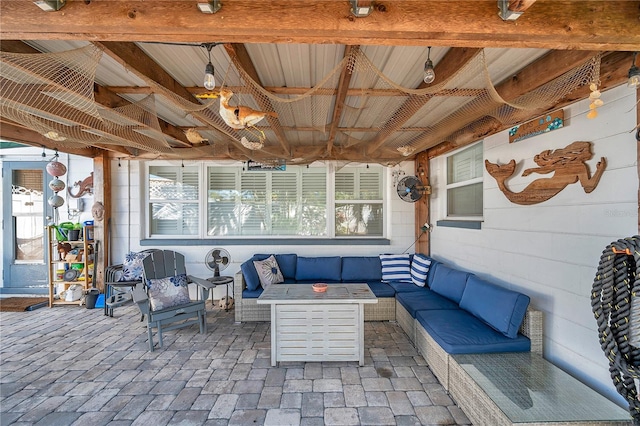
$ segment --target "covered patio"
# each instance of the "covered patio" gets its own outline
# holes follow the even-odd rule
[[[145,323],[139,322],[139,310],[133,305],[118,308],[114,317],[103,316],[95,310],[64,308],[46,308],[25,312],[1,312],[0,319],[3,346],[0,365],[2,424],[67,425],[241,425],[254,424],[277,425],[394,425],[438,424],[455,425],[471,424],[464,413],[444,390],[397,323],[385,322],[367,322],[365,326],[365,366],[359,367],[357,362],[282,362],[276,369],[270,366],[269,322],[235,324],[233,313],[207,304],[208,333],[200,335],[196,326],[166,334],[164,348],[149,353]]]

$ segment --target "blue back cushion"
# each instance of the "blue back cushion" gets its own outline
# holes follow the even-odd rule
[[[295,277],[297,281],[330,281],[339,282],[341,279],[341,260],[340,256],[326,257],[304,257],[298,256],[297,261]]]
[[[430,287],[435,292],[457,303],[459,303],[466,285],[467,278],[472,274],[454,269],[440,263],[435,270],[435,275]]]
[[[436,268],[443,263],[440,262],[435,260],[436,259],[431,259],[431,262],[427,278],[427,285],[430,289],[431,288],[435,275]]]
[[[241,264],[241,270],[243,274],[245,281],[247,290],[251,291],[255,291],[256,289],[261,288],[260,280],[254,265],[252,261],[259,260],[263,260],[267,259],[270,255],[262,254],[258,254]]]
[[[342,258],[342,266],[341,277],[343,282],[357,282],[380,281],[382,278],[380,258],[376,256],[366,257],[359,256],[357,257],[352,257],[346,256]]]
[[[497,331],[508,337],[512,338],[516,337],[530,301],[529,297],[523,294],[490,283],[472,275],[469,278],[460,303],[460,307],[482,320]]]

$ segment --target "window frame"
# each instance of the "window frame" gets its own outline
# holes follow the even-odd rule
[[[144,195],[143,199],[144,207],[141,211],[144,211],[144,226],[142,227],[145,231],[145,238],[185,238],[183,237],[199,238],[202,233],[202,206],[200,202],[203,193],[202,182],[202,164],[193,164],[184,167],[194,168],[198,176],[198,185],[197,198],[194,200],[166,200],[167,203],[177,202],[179,204],[197,204],[197,209],[199,216],[197,223],[198,228],[196,234],[156,234],[152,236],[153,223],[151,219],[152,213],[152,203],[155,203],[151,198],[150,169],[153,167],[172,167],[180,169],[181,167],[174,164],[168,161],[159,161],[155,162],[145,162],[144,173]]]
[[[484,189],[483,185],[484,179],[484,168],[483,164],[484,158],[484,152],[483,139],[475,143],[465,146],[446,155],[444,159],[444,164],[445,198],[443,207],[444,211],[444,216],[448,222],[453,222],[457,221],[464,222],[482,222],[484,219]],[[450,214],[449,209],[449,190],[474,185],[480,183],[482,186],[481,194],[482,196],[482,213],[478,215],[462,215]],[[481,171],[480,176],[462,181],[451,183],[448,182],[449,172],[449,160],[450,158],[463,152],[469,150],[476,148],[480,144],[482,153],[481,166]]]
[[[258,234],[208,235],[209,228],[208,211],[209,171],[211,167],[224,168],[234,172],[236,177],[236,187],[240,187],[240,183],[243,173],[254,173],[245,169],[245,163],[206,161],[190,162],[189,167],[197,167],[198,175],[198,200],[188,200],[198,204],[197,210],[199,215],[197,235],[153,234],[152,214],[150,194],[150,168],[155,167],[182,167],[174,162],[163,160],[145,162],[143,179],[144,195],[141,200],[144,204],[143,226],[145,239],[153,241],[181,238],[206,241],[211,240],[219,240],[223,241],[264,239],[269,240],[324,240],[355,239],[364,241],[369,240],[378,240],[386,238],[390,209],[387,191],[384,190],[388,172],[385,167],[376,165],[371,167],[377,167],[381,182],[381,200],[363,200],[358,202],[381,204],[382,212],[382,235],[336,235],[335,224],[335,212],[337,201],[341,203],[352,203],[356,201],[335,200],[335,176],[341,171],[332,163],[323,163],[306,166],[289,166],[301,169],[295,173],[300,177],[304,172],[303,167],[324,169],[325,174],[326,196],[325,202],[326,210],[326,231],[324,235],[314,235],[310,236],[295,234],[272,235],[268,234]],[[256,173],[267,173],[267,198],[271,197],[272,180],[268,175],[281,171],[256,171]],[[296,181],[299,192],[296,197],[299,201],[302,196],[302,181]],[[367,165],[350,164],[349,167],[360,169]],[[266,205],[271,206],[272,201],[266,201]],[[287,170],[282,173],[291,172]]]

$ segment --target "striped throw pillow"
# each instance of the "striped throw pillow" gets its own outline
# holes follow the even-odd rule
[[[405,282],[410,283],[412,282],[410,268],[411,268],[410,255],[408,254],[400,254],[396,255],[392,254],[381,254],[380,257],[382,268],[382,282]]]
[[[431,264],[431,260],[427,256],[420,254],[414,254],[411,265],[411,277],[413,284],[418,285],[416,286],[424,287],[425,285],[429,269]]]

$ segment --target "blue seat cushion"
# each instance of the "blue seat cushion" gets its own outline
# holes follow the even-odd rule
[[[263,291],[262,287],[259,286],[256,290],[251,290],[247,289],[243,290],[242,295],[243,299],[253,299],[257,298],[261,295]]]
[[[416,318],[416,312],[420,310],[439,310],[443,309],[447,310],[454,309],[460,309],[458,305],[452,301],[428,289],[422,289],[417,292],[409,292],[399,293],[396,295],[396,299],[407,311],[412,317]]]
[[[519,352],[530,352],[530,340],[519,333],[516,338],[509,338],[498,332],[479,319],[461,309],[457,310],[422,310],[417,312],[416,318],[420,324],[435,341],[449,354],[478,353]]]
[[[295,277],[297,281],[324,282],[341,282],[341,256],[323,257],[304,257],[298,256]]]
[[[395,292],[394,288],[387,283],[384,283],[380,281],[369,281],[367,283],[370,289],[374,294],[377,298],[384,297],[394,297],[396,292]]]
[[[409,292],[421,291],[423,288],[415,285],[412,283],[405,282],[401,282],[395,281],[397,282],[392,282],[386,283],[394,289],[396,293]]]
[[[472,274],[451,268],[443,264],[441,264],[436,266],[434,279],[430,285],[430,288],[437,293],[457,303],[460,302],[466,284],[467,278]]]
[[[460,307],[482,320],[499,332],[510,338],[515,338],[521,325],[530,301],[529,297],[521,293],[507,289],[481,279],[474,275],[468,278],[467,283],[460,302]]]
[[[365,256],[346,256],[342,258],[342,265],[341,278],[343,282],[358,282],[381,281],[382,277],[382,271],[380,259],[378,256],[365,257]]]

